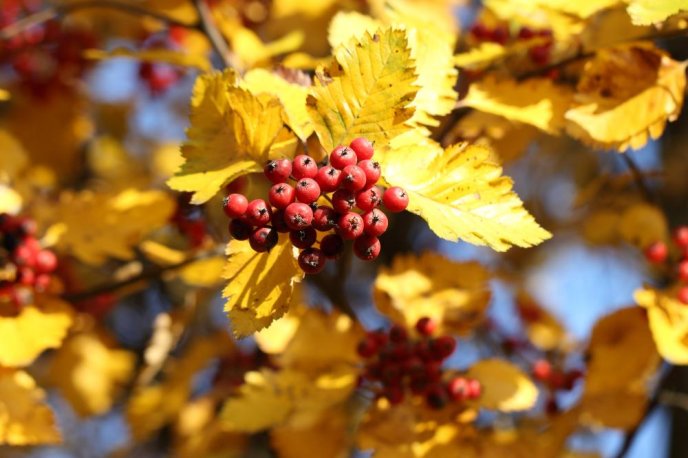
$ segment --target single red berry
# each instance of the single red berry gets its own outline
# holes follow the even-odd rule
[[[431,340],[430,343],[430,350],[432,354],[434,360],[442,360],[446,358],[451,355],[454,351],[456,347],[456,343],[455,339],[450,336],[441,336]]]
[[[657,241],[648,246],[645,250],[645,256],[647,260],[651,263],[658,264],[663,263],[667,259],[668,253],[668,249],[666,245],[663,241]]]
[[[478,41],[483,41],[491,37],[491,31],[485,24],[481,23],[475,23],[470,29],[470,34],[474,36]]]
[[[316,181],[320,187],[322,192],[326,193],[335,191],[340,185],[342,176],[341,171],[331,166],[327,165],[319,169],[315,178]]]
[[[316,230],[311,227],[306,228],[301,230],[295,231],[290,231],[290,240],[293,245],[298,248],[303,249],[307,248],[311,246],[315,243],[316,239]]]
[[[253,231],[249,237],[249,242],[252,249],[257,252],[266,252],[273,248],[278,243],[278,234],[276,230],[268,227],[259,227]]]
[[[519,30],[518,34],[518,38],[523,40],[527,40],[532,38],[535,36],[535,32],[531,29],[528,27],[521,27]]]
[[[248,223],[254,226],[263,227],[270,223],[272,214],[271,209],[263,199],[253,199],[248,205],[247,210],[244,216]]]
[[[251,226],[246,222],[240,219],[233,219],[229,224],[229,232],[231,236],[235,239],[240,241],[247,240],[250,236],[253,230]]]
[[[275,160],[268,161],[264,169],[264,173],[267,178],[274,184],[287,182],[291,174],[292,170],[292,162],[287,159],[281,159]]]
[[[337,213],[330,207],[326,206],[318,206],[316,210],[313,213],[313,218],[312,225],[316,230],[325,232],[335,227],[338,217]]]
[[[382,200],[382,193],[380,188],[374,186],[367,189],[361,191],[356,194],[356,206],[365,212],[368,212],[379,206]]]
[[[317,175],[318,171],[318,165],[314,159],[307,155],[299,155],[294,158],[292,168],[292,174],[297,181],[303,178],[313,178]]]
[[[432,335],[436,331],[438,326],[437,322],[429,317],[421,317],[415,324],[416,331],[421,335],[427,337]]]
[[[480,382],[476,379],[469,379],[468,381],[467,394],[468,398],[472,400],[479,398],[482,392],[482,387]]]
[[[295,202],[289,205],[285,210],[285,221],[288,227],[293,230],[300,230],[310,226],[313,218],[313,212],[310,206],[304,203]]]
[[[545,44],[539,45],[529,48],[528,53],[530,58],[533,63],[539,66],[544,66],[550,61],[551,46],[550,42]]]
[[[447,394],[441,385],[435,384],[427,388],[425,395],[425,400],[427,405],[431,408],[435,410],[440,410],[445,407],[448,402]]]
[[[404,327],[397,324],[395,324],[390,327],[389,334],[389,338],[391,342],[398,343],[404,342],[408,341],[408,333]]]
[[[461,402],[465,401],[468,397],[468,380],[464,377],[455,377],[448,381],[446,385],[446,390],[448,395],[453,401],[457,402]]]
[[[683,282],[688,282],[688,259],[685,259],[678,263],[678,275],[679,279]]]
[[[285,218],[285,209],[277,209],[272,215],[271,219],[271,223],[272,227],[280,233],[286,233],[290,232],[290,228],[287,226]]]
[[[538,359],[534,364],[532,368],[533,377],[537,380],[544,382],[549,381],[552,375],[553,371],[552,366],[550,362],[544,359]]]
[[[409,202],[409,198],[407,193],[401,188],[396,186],[387,189],[383,195],[383,202],[385,206],[392,212],[400,212],[406,209]]]
[[[325,256],[328,258],[335,258],[339,256],[342,252],[344,247],[344,241],[339,235],[335,234],[329,234],[322,239],[320,243],[320,248]]]
[[[330,155],[330,159],[329,161],[331,166],[337,169],[343,169],[349,165],[355,165],[358,161],[357,155],[351,148],[344,146],[339,146],[334,149]]]
[[[17,246],[13,253],[13,262],[19,266],[24,266],[33,267],[35,264],[35,255],[36,251],[27,244],[25,242],[24,244]]]
[[[507,28],[499,26],[494,29],[491,34],[491,41],[504,45],[508,41],[509,37],[509,32]]]
[[[356,202],[355,195],[353,192],[343,189],[338,189],[332,196],[332,203],[334,210],[338,213],[345,213],[349,212],[355,208]]]
[[[369,358],[376,354],[378,349],[377,343],[374,338],[370,337],[371,336],[366,336],[357,346],[357,351],[358,355],[364,358]]]
[[[298,263],[302,270],[307,274],[316,274],[320,272],[324,269],[326,261],[326,257],[320,249],[311,247],[306,249],[301,252],[298,258]]]
[[[49,250],[43,250],[39,251],[36,255],[35,260],[36,261],[35,266],[37,273],[42,274],[47,274],[51,273],[56,269],[57,265],[57,258],[53,252]]]
[[[238,218],[242,216],[246,213],[248,205],[248,200],[244,195],[235,193],[229,195],[224,198],[223,203],[223,209],[226,215],[231,218]]]
[[[381,169],[380,164],[371,160],[365,160],[360,162],[356,165],[362,169],[366,177],[366,187],[374,186],[378,181],[381,175]]]
[[[342,177],[341,184],[342,188],[346,189],[350,191],[358,191],[363,189],[366,185],[366,174],[361,168],[356,165],[347,165],[342,171]]]
[[[35,277],[33,286],[37,291],[42,292],[46,290],[49,286],[51,282],[52,278],[49,274],[40,274]]]
[[[364,231],[369,235],[377,237],[381,235],[387,230],[388,226],[388,219],[384,212],[383,212],[378,209],[374,209],[369,212],[363,215],[364,227]]]
[[[378,237],[365,234],[356,238],[353,245],[353,249],[356,256],[363,260],[368,261],[374,260],[379,256],[381,249],[381,245]]]
[[[404,392],[402,387],[397,385],[393,385],[385,388],[385,389],[382,395],[389,401],[390,405],[398,405],[402,403],[404,399]]]
[[[688,286],[682,286],[678,291],[677,296],[678,300],[684,304],[688,304]]]
[[[346,240],[353,240],[362,235],[363,234],[364,226],[362,217],[356,213],[350,212],[341,216],[338,221],[337,231],[342,238]]]
[[[302,178],[297,182],[296,187],[296,197],[298,201],[309,204],[316,201],[320,197],[321,191],[319,186],[317,182],[311,178]]]
[[[25,286],[31,286],[34,284],[36,277],[34,270],[29,267],[21,267],[18,271],[18,277],[19,283]]]
[[[688,248],[688,226],[679,226],[674,232],[674,240],[676,244],[679,248],[684,249]]]
[[[368,160],[372,158],[374,154],[374,147],[372,143],[365,138],[360,137],[353,139],[349,146],[356,154],[359,161]]]
[[[295,201],[295,190],[290,184],[286,183],[279,183],[273,185],[270,189],[268,195],[269,200],[270,204],[278,209],[283,209]]]

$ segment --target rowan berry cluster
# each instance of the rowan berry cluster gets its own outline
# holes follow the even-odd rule
[[[32,290],[39,291],[45,290],[51,282],[51,276],[57,266],[57,259],[54,253],[47,249],[43,249],[36,237],[36,225],[32,220],[5,214],[0,214],[0,302],[10,302],[17,308],[31,298],[26,293]]]
[[[432,337],[437,328],[437,323],[428,317],[423,317],[418,320],[415,326],[415,336],[411,336],[404,327],[393,325],[388,332],[380,331],[369,332],[357,347],[358,354],[367,360],[362,380],[375,384],[379,388],[378,395],[385,398],[394,406],[403,401],[408,392],[415,396],[422,396],[429,407],[435,409],[441,409],[450,402],[461,402],[478,398],[482,392],[480,382],[460,375],[443,381],[444,376],[442,362],[453,353],[456,347],[456,341],[450,336]]]
[[[229,232],[236,240],[248,240],[253,250],[266,253],[278,243],[278,233],[288,233],[291,243],[301,250],[298,260],[299,265],[306,274],[318,274],[325,266],[326,260],[336,258],[343,251],[345,241],[352,240],[354,253],[363,260],[372,261],[378,257],[381,247],[379,238],[388,228],[388,217],[378,208],[382,203],[390,212],[400,212],[407,208],[409,197],[401,187],[390,187],[384,191],[376,185],[381,175],[380,165],[372,160],[374,153],[373,145],[365,138],[356,138],[348,146],[338,146],[329,155],[329,164],[319,166],[315,159],[305,154],[296,156],[293,161],[287,159],[271,160],[265,165],[264,174],[273,184],[268,193],[268,201],[256,199],[249,202],[243,194],[232,193],[225,198],[223,206],[225,212],[232,220],[229,225]],[[326,234],[319,239],[318,232]]]
[[[560,390],[568,391],[572,390],[578,380],[582,378],[584,374],[580,369],[573,369],[565,370],[553,364],[546,359],[539,359],[533,364],[531,369],[533,378],[546,386],[549,392],[546,404],[546,409],[549,414],[556,414],[559,410],[556,399],[553,393]]]
[[[169,89],[181,79],[184,75],[184,70],[180,67],[160,62],[141,62],[138,73],[139,77],[146,85],[153,96],[161,95]],[[168,30],[152,35],[145,40],[140,48],[145,49],[166,49],[176,51],[180,50],[188,34],[187,30],[181,27],[175,26],[171,26]]]
[[[535,65],[542,66],[547,65],[550,60],[553,43],[553,35],[551,29],[535,29],[527,27],[521,27],[516,34],[513,35],[507,26],[501,25],[491,28],[482,23],[475,23],[470,30],[471,36],[476,40],[480,42],[492,42],[504,45],[511,41],[529,41],[540,37],[544,42],[529,47],[528,52],[529,58]]]
[[[688,226],[681,226],[674,231],[673,240],[675,250],[678,254],[678,263],[674,268],[678,279],[682,284],[678,290],[677,297],[683,304],[688,304]],[[644,253],[646,258],[650,263],[658,265],[667,262],[676,262],[676,257],[670,259],[670,247],[663,241],[656,241],[645,248]]]

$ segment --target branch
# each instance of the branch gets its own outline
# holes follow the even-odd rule
[[[621,156],[627,166],[630,170],[637,187],[638,187],[642,194],[644,199],[649,203],[653,203],[655,200],[654,196],[647,184],[644,177],[643,173],[632,158],[630,157],[628,153],[622,153]]]
[[[230,50],[225,40],[222,36],[215,23],[210,10],[205,0],[194,0],[193,3],[196,10],[199,16],[200,20],[199,28],[208,38],[217,54],[219,55],[225,67],[234,68],[238,68]]]

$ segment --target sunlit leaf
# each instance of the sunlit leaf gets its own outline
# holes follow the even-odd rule
[[[648,25],[654,23],[663,21],[670,16],[683,11],[688,11],[688,3],[684,0],[626,0],[629,5],[627,9],[632,19],[634,24],[641,25]]]
[[[649,321],[649,327],[657,349],[663,358],[671,363],[681,365],[688,364],[688,307],[673,296],[674,291],[661,292],[650,288],[638,289],[634,294],[635,301],[647,310],[647,317]]]
[[[528,410],[537,402],[538,391],[535,385],[523,371],[511,363],[496,359],[486,359],[478,362],[469,369],[468,376],[476,379],[481,383],[482,393],[477,402],[482,407],[507,412]]]

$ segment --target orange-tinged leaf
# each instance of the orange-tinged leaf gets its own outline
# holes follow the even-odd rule
[[[478,362],[470,368],[467,375],[480,381],[482,389],[481,396],[476,402],[482,407],[507,412],[527,410],[534,406],[537,400],[538,390],[528,376],[520,369],[511,363],[503,360],[495,359],[486,359]]]
[[[677,299],[673,289],[665,292],[649,288],[644,288],[636,291],[634,295],[636,303],[646,309],[649,322],[649,327],[657,349],[663,358],[671,363],[682,365],[688,364],[688,307]]]

